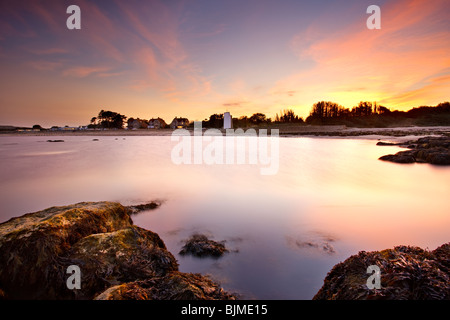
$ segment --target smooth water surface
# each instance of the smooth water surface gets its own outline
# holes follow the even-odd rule
[[[122,137],[102,136],[68,136],[51,138],[66,140],[60,143],[46,143],[47,137],[23,137],[0,137],[0,221],[53,206],[70,204],[85,201],[118,201],[126,205],[158,200],[164,202],[160,208],[133,216],[135,224],[158,233],[179,262],[181,271],[209,274],[228,290],[238,292],[246,298],[269,299],[311,299],[321,286],[324,278],[333,265],[360,251],[380,250],[398,245],[414,245],[431,249],[449,241],[450,219],[449,203],[450,185],[450,168],[420,164],[402,165],[376,160],[382,155],[400,151],[398,147],[376,147],[376,140],[319,138],[280,138],[279,169],[276,175],[260,175],[261,165],[175,165],[171,159],[171,152],[175,144],[169,136]],[[218,241],[224,240],[231,252],[218,259],[206,258],[202,259],[177,255],[184,242],[192,233],[203,233]]]

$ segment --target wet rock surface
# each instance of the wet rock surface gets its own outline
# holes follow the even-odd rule
[[[323,286],[313,298],[315,300],[369,300],[373,299],[400,300],[409,299],[414,300],[450,300],[450,242],[432,251],[425,250],[418,247],[401,246],[381,251],[367,252],[363,251],[334,266],[325,278]],[[370,265],[375,265],[380,268],[381,278],[381,289],[369,289],[366,284],[370,274],[365,273]]]
[[[97,296],[95,300],[234,300],[235,296],[224,291],[218,284],[206,277],[199,274],[188,274],[177,272],[171,272],[164,276],[160,277],[156,277],[146,280],[131,282],[112,287]]]
[[[177,263],[174,257],[167,249],[163,241],[156,233],[134,226],[130,217],[130,210],[118,203],[106,202],[84,203],[51,208],[12,219],[0,224],[0,299],[91,299],[100,295],[111,288],[123,288],[119,290],[109,290],[115,294],[106,297],[120,299],[139,298],[131,292],[143,292],[142,297],[167,299],[185,297],[196,299],[230,299],[235,297],[225,292],[207,277],[179,272]],[[66,282],[70,275],[65,272],[70,265],[77,265],[81,271],[81,289],[68,289]],[[188,287],[192,289],[192,294],[188,292]]]
[[[378,142],[377,145],[396,145],[410,149],[411,150],[401,151],[396,154],[386,155],[379,158],[380,160],[389,161],[397,163],[428,163],[436,165],[450,165],[450,137],[444,137],[426,137],[413,141],[408,141],[403,143],[393,144],[382,142]]]
[[[161,204],[162,203],[153,201],[148,203],[143,204],[135,205],[128,206],[126,207],[130,214],[136,214],[141,212],[144,211],[158,209],[156,208],[160,207]]]
[[[208,239],[207,236],[200,234],[194,234],[188,239],[183,247],[179,253],[182,255],[190,254],[199,257],[203,257],[207,256],[218,257],[222,256],[224,253],[228,252],[223,242],[217,242],[213,240]]]

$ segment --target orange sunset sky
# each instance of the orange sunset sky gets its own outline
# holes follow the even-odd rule
[[[423,105],[433,105],[450,100],[450,4],[448,0],[351,1],[251,0],[184,0],[112,1],[2,0],[0,4],[0,125],[30,126],[37,124],[47,127],[55,125],[83,126],[102,109],[115,111],[130,117],[150,118],[159,116],[169,122],[177,115],[201,121],[214,113],[231,112],[234,117],[261,112],[272,118],[282,109],[291,108],[301,116],[306,117],[314,103],[321,100],[330,100],[349,108],[361,101],[375,101],[392,109],[404,110]],[[366,8],[373,3],[381,7],[381,30],[368,30]],[[73,3],[81,8],[81,30],[68,30],[66,9]]]

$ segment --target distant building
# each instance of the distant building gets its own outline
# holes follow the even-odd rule
[[[159,118],[153,118],[149,120],[148,127],[150,129],[158,129],[165,128],[167,126],[166,122],[162,119],[158,117]]]
[[[181,128],[186,128],[189,124],[189,120],[186,118],[179,118],[175,117],[171,123],[170,126],[170,128],[174,129]]]
[[[146,129],[148,125],[148,122],[145,120],[137,118],[138,119],[130,118],[127,122],[128,129],[135,130],[142,129]]]
[[[232,118],[230,112],[225,112],[224,115],[224,123],[223,128],[225,129],[229,129],[233,128],[233,123]]]
[[[59,130],[68,131],[74,131],[78,129],[77,127],[72,127],[67,126],[63,127]]]

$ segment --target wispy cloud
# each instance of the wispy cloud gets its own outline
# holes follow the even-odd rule
[[[234,102],[229,102],[221,104],[225,107],[241,107],[249,103],[248,101],[232,101]]]
[[[42,48],[38,49],[36,48],[32,48],[28,49],[29,52],[36,55],[47,55],[66,54],[70,52],[68,49],[67,49],[55,47],[51,48]]]
[[[301,60],[312,59],[314,67],[304,72],[291,75],[278,83],[279,91],[302,84],[306,91],[320,90],[331,97],[345,99],[344,103],[361,98],[359,94],[343,88],[368,88],[370,92],[365,92],[368,99],[377,99],[400,106],[411,107],[410,103],[422,103],[417,94],[410,94],[411,100],[394,98],[401,92],[404,97],[415,91],[425,92],[429,85],[421,81],[431,75],[439,73],[450,66],[450,29],[447,21],[450,19],[450,12],[447,8],[448,2],[440,0],[430,2],[417,0],[389,1],[382,8],[382,30],[368,30],[365,26],[365,15],[358,19],[345,30],[336,30],[334,33],[323,29],[319,23],[311,25],[308,29],[292,39],[291,47]]]
[[[32,68],[39,71],[54,71],[61,68],[63,65],[63,63],[61,62],[45,61],[30,61],[25,64]]]
[[[63,71],[63,75],[69,77],[82,78],[87,77],[93,75],[98,75],[103,76],[107,75],[107,72],[111,70],[109,67],[101,67],[93,66],[95,67],[78,66],[80,67],[75,67],[67,69]]]

